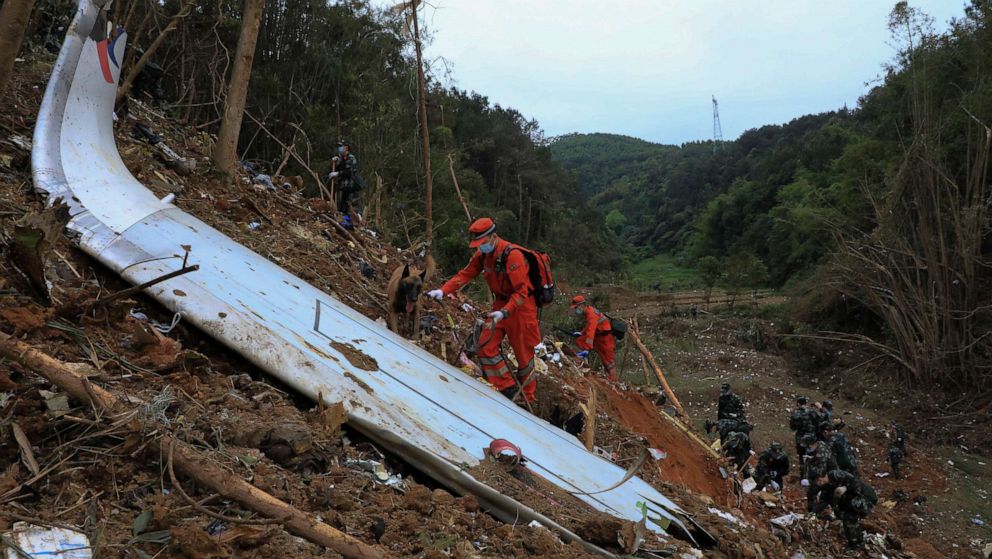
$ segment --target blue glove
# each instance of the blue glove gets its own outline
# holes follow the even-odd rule
[[[587,358],[589,354],[589,350],[585,350],[580,352],[576,353],[576,356],[583,359]]]

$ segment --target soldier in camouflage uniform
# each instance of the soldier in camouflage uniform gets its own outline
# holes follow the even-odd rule
[[[848,472],[838,469],[829,472],[815,481],[821,498],[811,510],[811,512],[818,513],[825,509],[827,505],[831,506],[836,517],[842,522],[844,535],[847,540],[848,548],[860,548],[863,544],[863,531],[860,525],[861,520],[866,517],[877,503],[877,496],[872,487]]]
[[[773,482],[778,486],[777,489],[781,489],[784,485],[783,480],[790,470],[789,458],[781,443],[777,442],[773,442],[770,447],[761,452],[757,461],[757,466],[754,478],[759,489],[762,489]]]
[[[738,431],[732,431],[727,434],[726,441],[722,443],[721,450],[722,454],[731,459],[738,471],[746,464],[751,454],[751,442],[749,436],[746,432]]]
[[[729,434],[733,432],[740,432],[748,435],[753,430],[753,426],[745,421],[734,419],[720,419],[715,423],[710,420],[706,420],[704,427],[707,434],[712,433],[714,429],[719,433],[720,442],[722,446],[729,438]]]
[[[736,419],[742,421],[746,421],[746,417],[744,403],[740,396],[731,392],[729,383],[725,383],[721,385],[721,394],[718,401],[718,420],[731,419]]]
[[[807,454],[807,448],[802,442],[806,434],[813,435],[815,440],[817,418],[814,418],[815,414],[814,410],[810,409],[808,405],[808,399],[800,396],[797,400],[798,407],[790,413],[789,424],[790,429],[795,431],[796,452],[800,459]]]
[[[718,401],[718,419],[715,423],[707,419],[704,426],[706,432],[711,433],[715,428],[720,436],[721,445],[725,444],[728,439],[728,434],[735,431],[749,434],[753,427],[746,420],[746,415],[743,401],[739,395],[730,392],[730,386],[727,382],[721,385],[721,394]]]
[[[900,479],[900,465],[906,454],[905,447],[906,436],[902,428],[897,424],[893,424],[894,430],[894,439],[888,451],[888,457],[894,479]]]
[[[858,468],[856,454],[845,435],[838,430],[845,425],[841,422],[836,424],[827,422],[820,426],[820,439],[830,447],[839,468],[855,476],[858,476]]]
[[[801,442],[807,449],[807,453],[802,471],[803,475],[802,484],[807,487],[807,499],[808,509],[812,512],[820,492],[815,481],[832,471],[837,469],[837,464],[829,445],[816,439],[813,434],[805,434]]]

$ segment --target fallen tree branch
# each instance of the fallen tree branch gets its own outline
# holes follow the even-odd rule
[[[643,343],[639,336],[636,321],[633,322],[634,328],[631,328],[629,332],[633,341],[652,368],[661,385],[664,392],[674,406],[680,417],[686,421],[689,421],[689,417],[685,412],[682,406],[667,381],[666,377],[650,351]]]
[[[232,524],[255,524],[259,525],[268,524],[278,524],[288,520],[288,518],[252,519],[245,519],[227,516],[213,512],[191,498],[179,483],[174,472],[174,461],[175,439],[170,438],[167,453],[167,469],[173,486],[184,500],[195,510],[215,519]]]
[[[199,265],[194,265],[190,266],[186,266],[153,279],[136,286],[133,286],[92,302],[89,306],[96,306],[105,305],[116,300],[136,294],[154,285],[199,269]]]
[[[242,479],[226,471],[191,447],[169,435],[160,437],[164,456],[173,448],[175,466],[189,478],[228,499],[236,501],[246,508],[279,521],[289,532],[350,558],[363,559],[385,557],[380,551],[324,523],[296,508],[251,485]],[[25,366],[77,399],[89,403],[107,412],[119,412],[124,402],[111,392],[90,384],[63,363],[0,331],[0,355]]]

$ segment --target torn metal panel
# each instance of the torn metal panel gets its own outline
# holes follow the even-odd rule
[[[328,403],[344,402],[355,426],[376,426],[434,457],[432,470],[447,464],[449,478],[465,475],[461,466],[478,464],[491,440],[504,437],[521,447],[533,470],[567,491],[586,493],[578,496],[597,509],[634,522],[643,516],[636,503],[647,499],[661,505],[652,515],[683,527],[678,506],[637,477],[604,492],[625,475],[623,469],[586,451],[577,439],[520,408],[495,391],[369,319],[151,193],[132,176],[119,156],[113,137],[112,110],[125,40],[110,33],[99,7],[93,0],[81,0],[48,86],[37,123],[32,158],[35,186],[53,199],[61,196],[70,206],[69,230],[77,235],[81,248],[135,285],[181,268],[185,245],[192,246],[188,263],[200,265],[198,271],[157,284],[146,291],[161,303],[268,372],[312,398],[323,394]]]

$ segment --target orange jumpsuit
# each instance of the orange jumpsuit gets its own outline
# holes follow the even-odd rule
[[[515,395],[519,381],[526,401],[534,401],[537,379],[533,376],[534,366],[534,347],[541,342],[536,302],[528,274],[529,266],[521,250],[510,250],[501,266],[496,263],[507,249],[516,246],[500,238],[493,253],[484,254],[477,250],[473,255],[468,265],[442,286],[441,290],[448,295],[461,289],[481,273],[494,296],[493,310],[503,310],[507,315],[492,330],[484,329],[481,336],[478,354],[483,372],[487,380],[498,390],[509,396]],[[500,352],[500,347],[504,336],[508,338],[518,364],[518,369],[513,377]]]
[[[586,324],[580,335],[576,339],[576,345],[584,350],[595,350],[599,356],[608,375],[609,380],[615,380],[615,339],[612,333],[612,328],[610,320],[606,315],[590,305],[586,305],[584,309]]]

